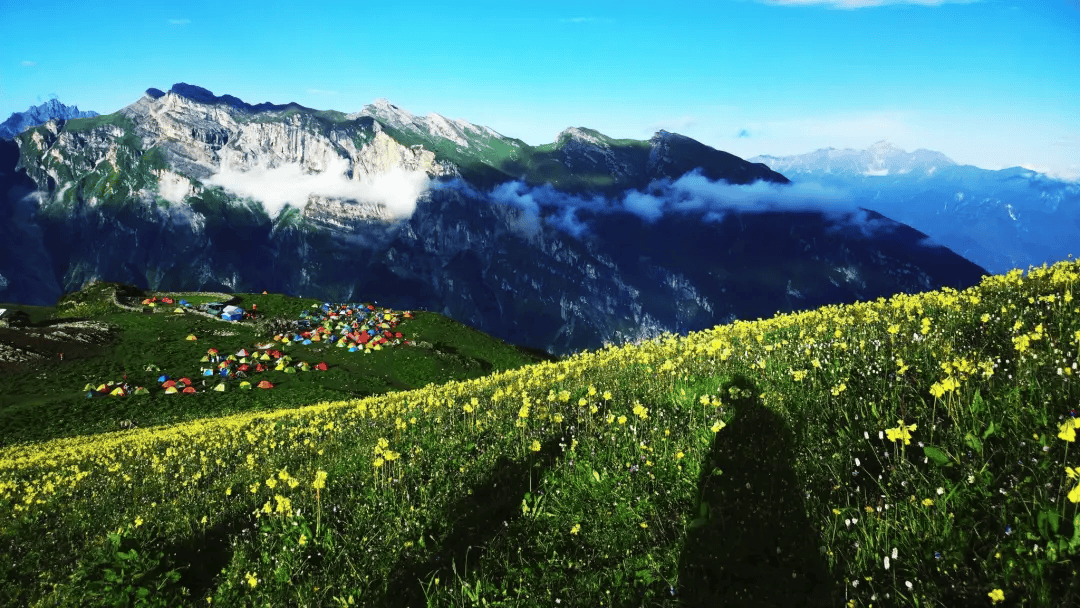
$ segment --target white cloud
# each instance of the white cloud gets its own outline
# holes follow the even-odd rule
[[[20,65],[24,67],[36,67],[38,62],[25,60],[20,62]]]
[[[846,10],[887,5],[908,4],[927,6],[939,6],[945,4],[962,4],[979,2],[983,0],[758,0],[767,4],[777,6],[802,6],[823,5],[829,8]]]
[[[578,238],[589,231],[589,222],[578,219],[578,212],[584,210],[592,214],[631,213],[652,224],[667,214],[698,213],[706,221],[720,221],[731,212],[748,213],[782,210],[822,212],[842,224],[858,225],[866,234],[877,228],[849,202],[849,195],[842,191],[812,183],[777,184],[759,181],[748,185],[735,185],[722,181],[711,181],[696,170],[673,181],[669,179],[654,180],[642,191],[630,189],[612,201],[598,196],[588,198],[559,192],[546,184],[533,188],[518,181],[501,184],[490,192],[491,199],[498,203],[510,205],[520,210],[516,228],[526,236],[534,236],[544,223]]]
[[[312,88],[306,90],[308,94],[315,95],[337,95],[339,91],[313,88]]]
[[[318,196],[381,204],[396,218],[410,217],[416,207],[416,201],[428,188],[430,184],[427,174],[422,171],[409,171],[398,169],[352,181],[345,175],[349,165],[346,159],[340,158],[331,162],[323,172],[306,174],[299,164],[288,164],[273,168],[259,167],[245,171],[229,167],[223,167],[205,183],[217,185],[238,195],[259,201],[271,217],[278,215],[286,204],[302,208],[311,196]]]
[[[187,25],[191,23],[191,19],[181,18],[175,18],[173,19],[168,19],[168,24],[174,26],[182,26]]]

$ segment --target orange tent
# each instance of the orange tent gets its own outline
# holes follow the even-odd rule
[[[196,392],[195,388],[191,386],[187,386],[189,387],[184,388],[182,392],[188,394],[192,394]]]
[[[262,389],[269,389],[273,388],[273,384],[272,384],[268,381],[264,380],[260,382],[259,382],[257,386]]]
[[[173,387],[175,387],[176,383],[175,381],[170,379],[163,383],[162,387],[167,389]]]

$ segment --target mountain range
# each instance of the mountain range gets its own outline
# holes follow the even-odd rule
[[[0,143],[0,300],[52,304],[58,296],[95,280],[119,281],[161,290],[270,291],[336,301],[373,300],[393,307],[436,310],[505,340],[558,353],[710,327],[733,320],[946,286],[961,288],[976,284],[985,270],[927,239],[925,234],[869,209],[840,203],[802,189],[763,163],[750,162],[677,134],[660,131],[647,141],[614,139],[587,128],[567,128],[550,144],[533,147],[488,128],[434,114],[419,118],[383,99],[350,114],[287,104],[252,104],[181,82],[165,92],[155,88],[121,111],[105,116],[51,120]]]
[[[15,112],[6,120],[0,124],[0,138],[11,138],[29,128],[43,124],[48,121],[56,119],[65,120],[73,118],[84,118],[97,117],[98,113],[91,111],[80,111],[77,106],[69,106],[62,104],[57,98],[53,98],[37,106],[31,106],[26,112]]]
[[[1070,254],[1080,256],[1080,183],[1056,179],[1022,167],[990,170],[957,163],[941,153],[921,149],[908,153],[886,142],[880,142],[865,151],[825,149],[801,155],[779,157],[763,156],[751,158],[801,183],[811,182],[832,190],[852,204],[874,210],[926,233],[936,242],[996,274],[1062,260]]]

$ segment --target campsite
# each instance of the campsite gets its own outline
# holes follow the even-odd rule
[[[368,318],[395,330],[379,327],[382,345],[375,345],[374,335],[365,333],[370,348],[353,349],[314,327],[318,340],[296,332],[275,337],[271,327],[301,327],[329,317],[329,302],[270,294],[230,294],[229,299],[261,313],[254,319],[230,322],[198,310],[198,306],[221,299],[220,294],[146,293],[121,285],[99,283],[69,295],[55,307],[30,307],[32,324],[24,329],[0,328],[0,352],[23,353],[26,361],[0,361],[0,446],[52,437],[118,430],[120,420],[144,427],[246,410],[270,410],[420,387],[428,384],[479,377],[497,370],[513,368],[541,358],[435,314],[421,311],[403,318],[400,311],[367,309]],[[95,341],[71,340],[74,330],[48,340],[48,327],[64,327],[57,317],[96,327]],[[235,358],[232,378],[206,374],[209,348]],[[163,375],[192,382],[171,392],[158,379]],[[235,354],[247,349],[261,358],[241,364]],[[274,351],[285,353],[287,366],[268,354]],[[129,386],[122,397],[111,393],[124,382]],[[241,378],[234,376],[242,364],[251,366]],[[150,306],[141,303],[156,296],[162,305]],[[257,389],[262,380],[274,385],[272,389]],[[246,380],[255,390],[240,386]],[[141,387],[147,394],[134,394]]]

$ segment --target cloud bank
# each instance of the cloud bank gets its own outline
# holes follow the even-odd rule
[[[518,213],[510,227],[527,237],[535,236],[545,224],[578,238],[589,232],[588,220],[581,218],[596,214],[627,213],[635,215],[649,223],[654,223],[669,214],[697,214],[706,222],[721,222],[729,213],[756,213],[772,211],[812,211],[824,213],[831,218],[857,224],[867,233],[877,229],[855,205],[849,202],[850,197],[846,192],[814,183],[777,184],[760,181],[747,185],[735,185],[722,181],[711,181],[696,170],[675,179],[654,180],[643,190],[629,189],[613,200],[598,195],[590,198],[559,192],[547,184],[532,188],[520,181],[502,183],[489,193],[490,200],[516,209]]]
[[[287,204],[301,209],[311,196],[334,198],[381,204],[396,218],[407,218],[415,211],[417,199],[431,186],[426,172],[394,169],[389,172],[354,180],[347,177],[348,163],[346,159],[340,158],[331,162],[323,172],[306,174],[299,164],[288,164],[273,168],[261,167],[245,170],[225,166],[205,182],[209,185],[217,185],[237,195],[259,201],[271,217],[277,216]]]

